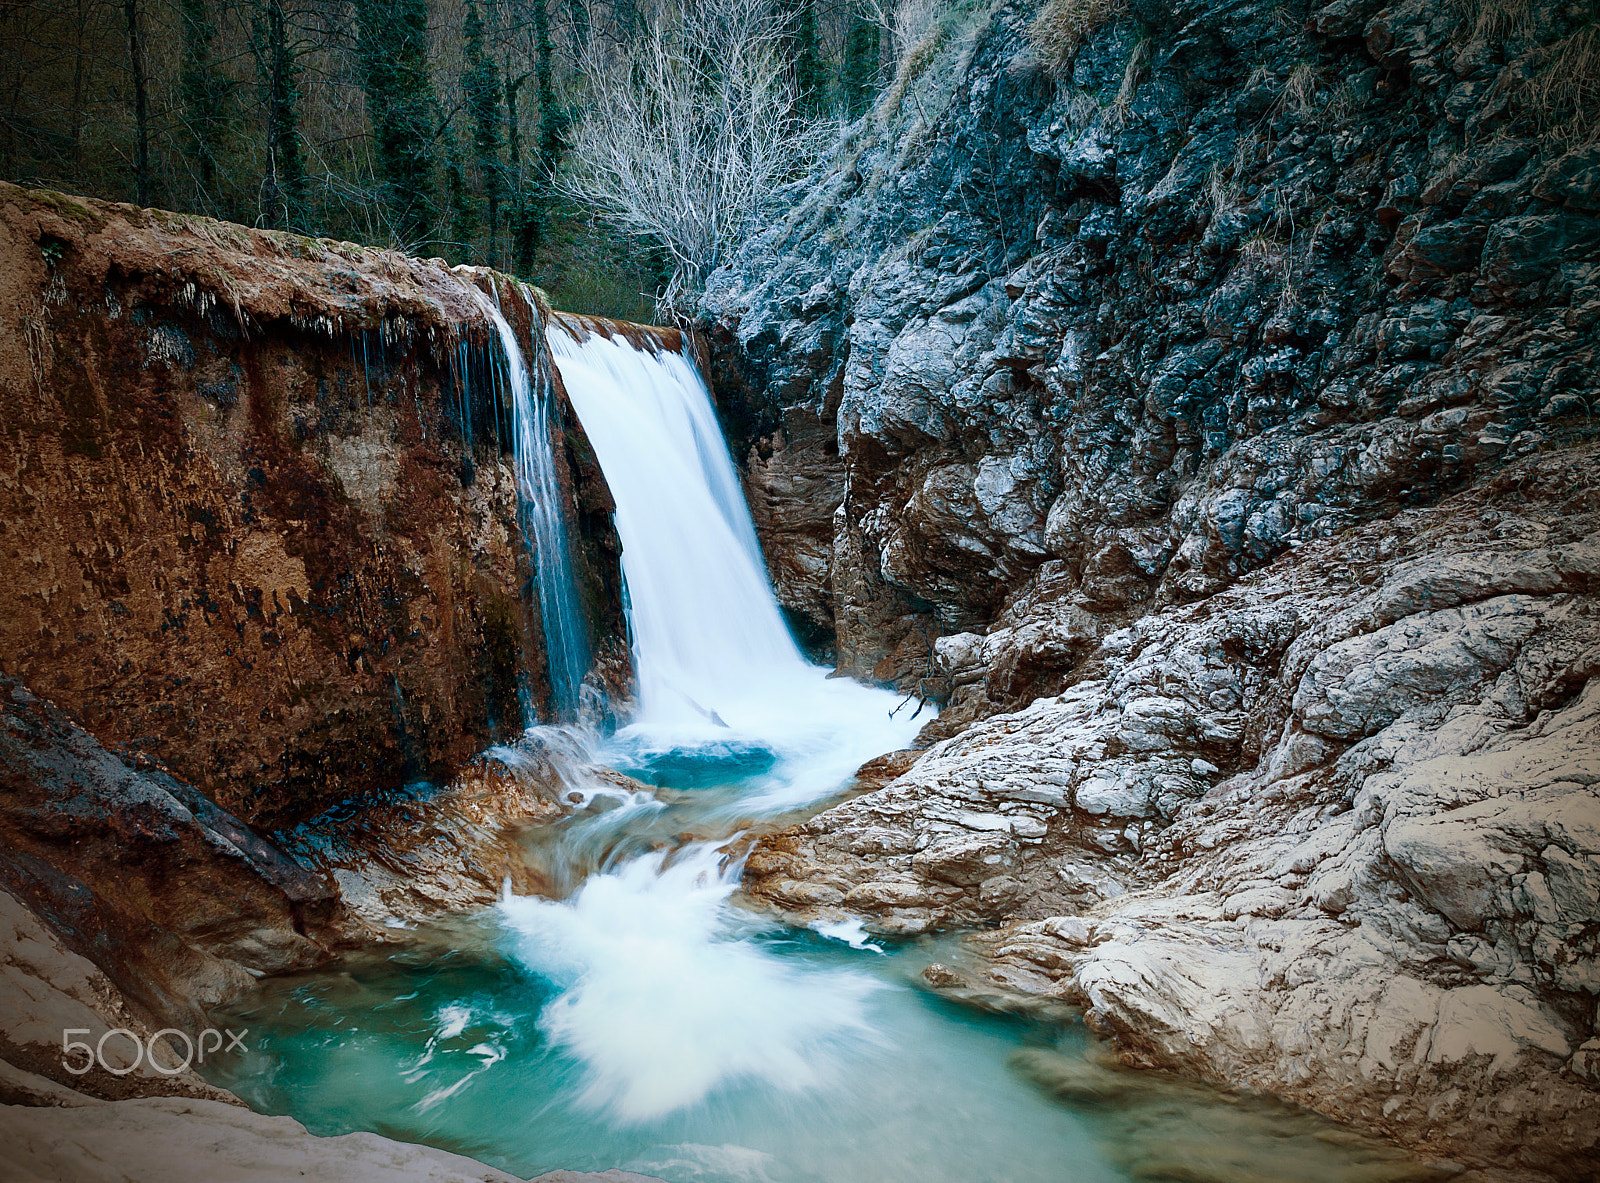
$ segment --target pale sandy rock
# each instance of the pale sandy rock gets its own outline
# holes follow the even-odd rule
[[[991,716],[934,745],[898,780],[758,843],[745,875],[749,895],[801,916],[860,917],[870,930],[894,934],[1001,921],[972,943],[988,957],[988,987],[1080,1004],[1130,1063],[1168,1066],[1287,1097],[1421,1148],[1489,1167],[1578,1178],[1600,1150],[1600,947],[1600,588],[1594,581],[1594,453],[1527,462],[1520,479],[1548,500],[1523,497],[1511,529],[1491,531],[1499,491],[1473,490],[1440,507],[1315,544],[1195,606],[1164,609],[1101,637],[1088,676],[1013,713]],[[951,671],[999,668],[1026,625],[1015,618],[986,636],[959,635],[945,647]],[[1052,614],[1060,601],[1042,601],[1025,611]]]
[[[299,1177],[356,1183],[521,1183],[518,1178],[476,1161],[428,1147],[402,1143],[368,1133],[316,1138],[292,1118],[268,1116],[206,1100],[154,1098],[67,1109],[0,1106],[0,1137],[9,1178],[22,1183],[243,1183]],[[552,1183],[648,1183],[647,1177],[614,1171],[597,1174],[557,1172],[539,1177]]]
[[[0,1091],[13,1103],[60,1105],[88,1103],[83,1092],[112,1097],[171,1094],[236,1101],[189,1070],[168,1073],[154,1068],[125,1035],[108,1035],[116,1030],[130,1031],[147,1045],[155,1029],[132,1011],[116,988],[92,962],[66,949],[29,909],[8,893],[0,892]],[[85,1053],[63,1054],[64,1031],[73,1030],[73,1039],[99,1048],[108,1071],[97,1064],[84,1074],[69,1072],[63,1060],[81,1068]],[[182,1040],[170,1037],[162,1043],[165,1067],[176,1067],[182,1061]]]
[[[4,1060],[0,1060],[0,1105],[35,1106],[81,1106],[107,1103],[45,1077],[21,1069]]]

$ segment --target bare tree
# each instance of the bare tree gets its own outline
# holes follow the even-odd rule
[[[765,0],[661,0],[635,37],[618,43],[591,38],[578,63],[591,99],[586,114],[572,131],[567,172],[557,182],[570,198],[590,207],[622,231],[658,240],[671,257],[675,271],[660,302],[670,307],[696,291],[778,187],[815,163],[835,132],[830,124],[801,115],[793,72],[785,54],[785,22]]]

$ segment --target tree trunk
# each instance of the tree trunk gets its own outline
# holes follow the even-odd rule
[[[298,98],[294,82],[297,66],[295,52],[289,41],[289,19],[282,0],[266,0],[256,19],[257,56],[265,94],[267,163],[261,191],[262,217],[270,227],[304,230],[308,200],[306,179],[299,141],[295,105]]]
[[[131,70],[134,88],[136,132],[136,170],[137,204],[147,207],[150,203],[148,104],[147,83],[139,24],[139,0],[125,0],[123,5],[128,34]]]

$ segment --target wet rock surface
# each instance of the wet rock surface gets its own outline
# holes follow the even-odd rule
[[[649,786],[592,763],[552,728],[543,737],[529,736],[513,747],[497,746],[473,759],[446,785],[416,784],[377,801],[364,799],[344,803],[273,837],[293,859],[336,882],[345,907],[366,941],[405,940],[409,925],[493,904],[509,886],[518,895],[562,896],[571,886],[554,880],[528,848],[525,838],[542,827],[582,811],[601,812],[614,807],[623,794],[649,790]]]
[[[291,823],[339,800],[428,778],[441,781],[490,741],[521,732],[523,670],[535,703],[547,692],[539,610],[517,518],[505,409],[487,376],[491,327],[469,284],[493,290],[495,276],[379,251],[5,186],[0,192],[0,417],[5,422],[0,490],[0,669],[78,715],[97,738],[146,752],[246,822]],[[621,637],[620,579],[609,492],[566,404],[555,440],[558,473],[574,526],[580,584],[600,651]],[[537,367],[544,343],[527,307],[511,296],[502,301]]]
[[[321,964],[341,937],[345,916],[334,880],[307,868],[196,790],[148,761],[126,761],[109,752],[60,709],[34,695],[13,678],[0,681],[0,886],[38,915],[69,949],[93,963],[144,1021],[195,1030],[203,1024],[205,1011],[239,994],[258,976]],[[48,1041],[60,1052],[58,1031]]]
[[[220,1035],[205,1036],[209,1012],[240,997],[263,975],[317,967],[355,944],[405,940],[410,924],[491,903],[509,880],[520,892],[548,889],[518,843],[527,830],[585,807],[571,753],[531,739],[475,758],[450,783],[350,801],[292,829],[264,836],[147,757],[111,753],[59,708],[0,676],[0,1126],[7,1179],[277,1179],[301,1173],[320,1178],[511,1179],[478,1162],[369,1134],[320,1139],[289,1118],[257,1115],[195,1073],[195,1054],[237,1054]],[[551,1183],[632,1183],[642,1175],[554,1172]],[[615,791],[637,787],[613,773]]]

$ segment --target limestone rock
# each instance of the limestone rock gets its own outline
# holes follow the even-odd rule
[[[1522,41],[1480,35],[1429,5],[1329,5],[1304,28],[1284,29],[1268,5],[1200,2],[1172,21],[1141,9],[1148,45],[1117,20],[1087,38],[1060,79],[1042,72],[1027,37],[1028,4],[987,9],[892,103],[855,125],[789,216],[762,228],[709,281],[701,306],[739,455],[804,423],[805,448],[756,447],[751,490],[807,487],[823,504],[760,496],[762,535],[779,589],[794,584],[815,626],[831,625],[844,669],[948,700],[959,716],[937,734],[1061,690],[1095,641],[1149,610],[1206,596],[1305,542],[1439,498],[1536,447],[1541,421],[1577,422],[1595,361],[1600,253],[1592,151],[1533,134],[1491,84],[1532,62]],[[989,633],[1041,577],[1078,610],[1074,626],[979,680],[914,659],[951,635]],[[1547,47],[1582,31],[1572,12],[1550,10],[1518,33]],[[822,508],[834,509],[831,549],[822,546]]]
[[[135,1052],[126,1036],[107,1037],[113,1030],[131,1031],[147,1045],[158,1027],[132,1011],[116,986],[91,962],[70,950],[12,895],[0,891],[0,1100],[4,1105],[75,1106],[92,1104],[95,1097],[174,1095],[238,1102],[234,1097],[204,1082],[192,1069],[173,1071],[183,1059],[181,1040],[166,1040],[160,1069]],[[69,1029],[73,1039],[101,1049],[104,1064],[97,1060],[84,1072],[83,1052],[67,1055],[63,1044]]]
[[[364,1133],[322,1138],[313,1136],[292,1118],[267,1116],[206,1100],[158,1098],[67,1109],[0,1107],[0,1125],[10,1177],[20,1180],[72,1180],[76,1183],[181,1183],[185,1181],[275,1181],[296,1176],[355,1183],[378,1179],[400,1183],[521,1183],[516,1177],[456,1154]],[[591,1173],[558,1171],[538,1177],[548,1183],[660,1183],[645,1176],[619,1171]]]
[[[1101,639],[1084,664],[1094,676],[934,744],[896,781],[756,843],[744,879],[750,898],[807,920],[856,917],[888,934],[997,925],[971,940],[1010,989],[1081,1006],[1128,1063],[1165,1066],[1288,1098],[1434,1153],[1481,1165],[1581,1179],[1600,1146],[1600,1093],[1594,1075],[1600,948],[1600,588],[1594,573],[1600,530],[1600,451],[1591,445],[1531,457],[1442,503],[1308,544],[1196,604],[1154,611]],[[1034,617],[1059,612],[1061,601],[1043,598],[987,636],[954,636],[939,651],[957,676],[1001,657]]]
[[[1597,900],[1591,710],[1600,669],[1600,501],[1591,399],[1600,351],[1600,216],[1595,149],[1548,133],[1516,87],[1588,27],[1576,8],[1529,9],[1513,34],[1425,0],[1339,2],[1290,20],[1270,4],[1138,4],[1090,32],[1055,76],[1039,66],[1024,3],[973,10],[970,28],[845,134],[835,156],[709,280],[701,305],[730,419],[754,441],[798,414],[833,424],[839,460],[828,589],[840,667],[939,702],[922,757],[895,781],[755,844],[744,881],[750,899],[809,920],[855,915],[885,934],[987,926],[988,976],[1015,991],[1082,1004],[1132,1063],[1168,1065],[1285,1096],[1428,1150],[1502,1171],[1594,1176]],[[774,449],[759,479],[782,481]]]

